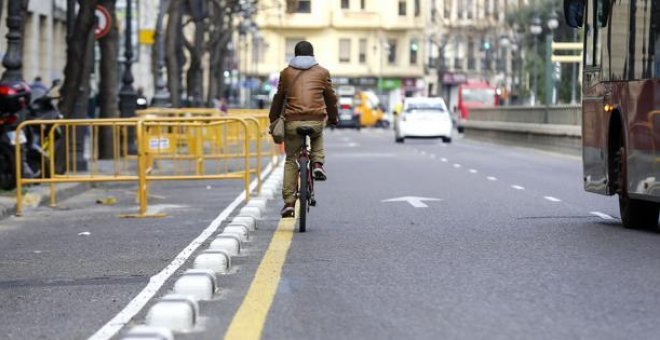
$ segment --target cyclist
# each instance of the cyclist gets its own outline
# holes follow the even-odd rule
[[[299,127],[310,127],[315,132],[310,136],[312,171],[315,180],[320,181],[326,180],[327,176],[323,166],[325,159],[323,144],[323,131],[326,119],[329,125],[337,125],[338,121],[337,110],[337,99],[333,88],[329,71],[318,64],[315,59],[312,44],[306,41],[300,41],[294,47],[294,56],[287,67],[281,72],[277,92],[271,104],[269,118],[272,123],[279,118],[280,114],[284,114],[285,120],[285,136],[284,140],[286,157],[282,194],[285,204],[281,211],[282,217],[293,217],[295,213],[295,207],[297,187],[298,169],[296,162],[301,144],[301,138],[295,130]]]

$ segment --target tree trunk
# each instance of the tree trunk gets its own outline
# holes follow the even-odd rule
[[[118,95],[119,81],[118,59],[119,51],[119,33],[116,25],[111,25],[109,33],[104,37],[99,40],[101,54],[100,69],[99,101],[100,113],[100,118],[115,118],[119,117]],[[99,142],[99,159],[111,159],[113,155],[112,129],[105,127],[100,129]],[[117,22],[116,13],[116,0],[99,0],[99,4],[104,6],[110,14],[111,22]]]
[[[186,42],[186,46],[190,55],[190,63],[187,75],[187,94],[189,99],[192,100],[192,105],[198,107],[203,105],[203,70],[202,59],[205,51],[204,40],[205,35],[204,14],[204,3],[200,0],[188,0],[188,4],[194,24],[194,34],[192,43]]]
[[[89,36],[93,32],[93,28],[95,20],[94,12],[97,4],[97,0],[79,0],[79,11],[75,22],[73,31],[67,42],[67,60],[64,72],[65,79],[61,91],[63,97],[58,107],[65,117],[70,118],[77,118],[74,109],[76,102],[88,99],[81,97],[81,93],[87,88],[89,88],[89,83],[84,81],[84,72],[81,72],[81,65],[85,65],[85,60],[90,42]]]
[[[172,107],[180,107],[181,75],[181,69],[178,56],[179,51],[181,47],[178,43],[181,30],[182,17],[183,13],[182,8],[183,0],[173,0],[169,9],[167,26],[165,35],[166,39],[166,53],[167,79],[168,88],[171,96]]]

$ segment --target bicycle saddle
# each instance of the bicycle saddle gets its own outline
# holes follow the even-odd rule
[[[310,127],[298,127],[296,130],[298,135],[309,136],[312,134],[313,134],[313,129]]]

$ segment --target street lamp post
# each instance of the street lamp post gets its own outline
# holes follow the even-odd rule
[[[135,116],[136,104],[137,96],[133,87],[134,78],[132,72],[132,61],[133,57],[132,42],[132,0],[126,0],[126,26],[125,33],[124,70],[122,78],[122,86],[119,93],[120,105],[120,113],[122,118],[132,117]],[[129,129],[128,143],[130,151],[134,151],[135,145],[133,144],[135,131]]]
[[[163,30],[163,24],[165,13],[169,5],[170,0],[160,0],[159,7],[159,11],[156,24],[157,48],[156,74],[155,81],[155,93],[151,104],[156,107],[170,107],[170,94],[167,88],[164,77],[165,59],[165,38]]]
[[[547,22],[547,27],[549,28],[549,32],[546,34],[545,63],[545,102],[546,106],[554,105],[553,100],[553,79],[552,75],[553,71],[552,56],[552,50],[553,34],[554,30],[558,27],[559,23],[555,11],[553,10],[550,15]]]
[[[6,36],[7,40],[7,50],[2,62],[2,64],[6,69],[2,76],[2,81],[23,81],[22,68],[22,58],[21,43],[22,37],[21,33],[22,21],[22,15],[21,11],[22,1],[16,0],[10,0],[8,4],[7,22],[8,32]]]
[[[534,50],[535,54],[538,54],[538,37],[542,32],[543,29],[541,25],[541,21],[537,14],[531,20],[530,32],[533,36],[534,42]],[[531,105],[536,107],[537,89],[537,77],[538,79],[537,71],[537,67],[533,67],[532,82]]]

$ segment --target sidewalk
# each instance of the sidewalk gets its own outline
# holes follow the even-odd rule
[[[49,204],[50,196],[50,189],[48,185],[39,185],[37,186],[28,187],[24,196],[24,205],[25,209],[35,208],[35,207]],[[55,190],[58,201],[61,201],[83,193],[91,188],[90,183],[68,183],[64,184],[57,184]],[[15,191],[0,192],[0,221],[15,214],[16,208],[16,204]]]

